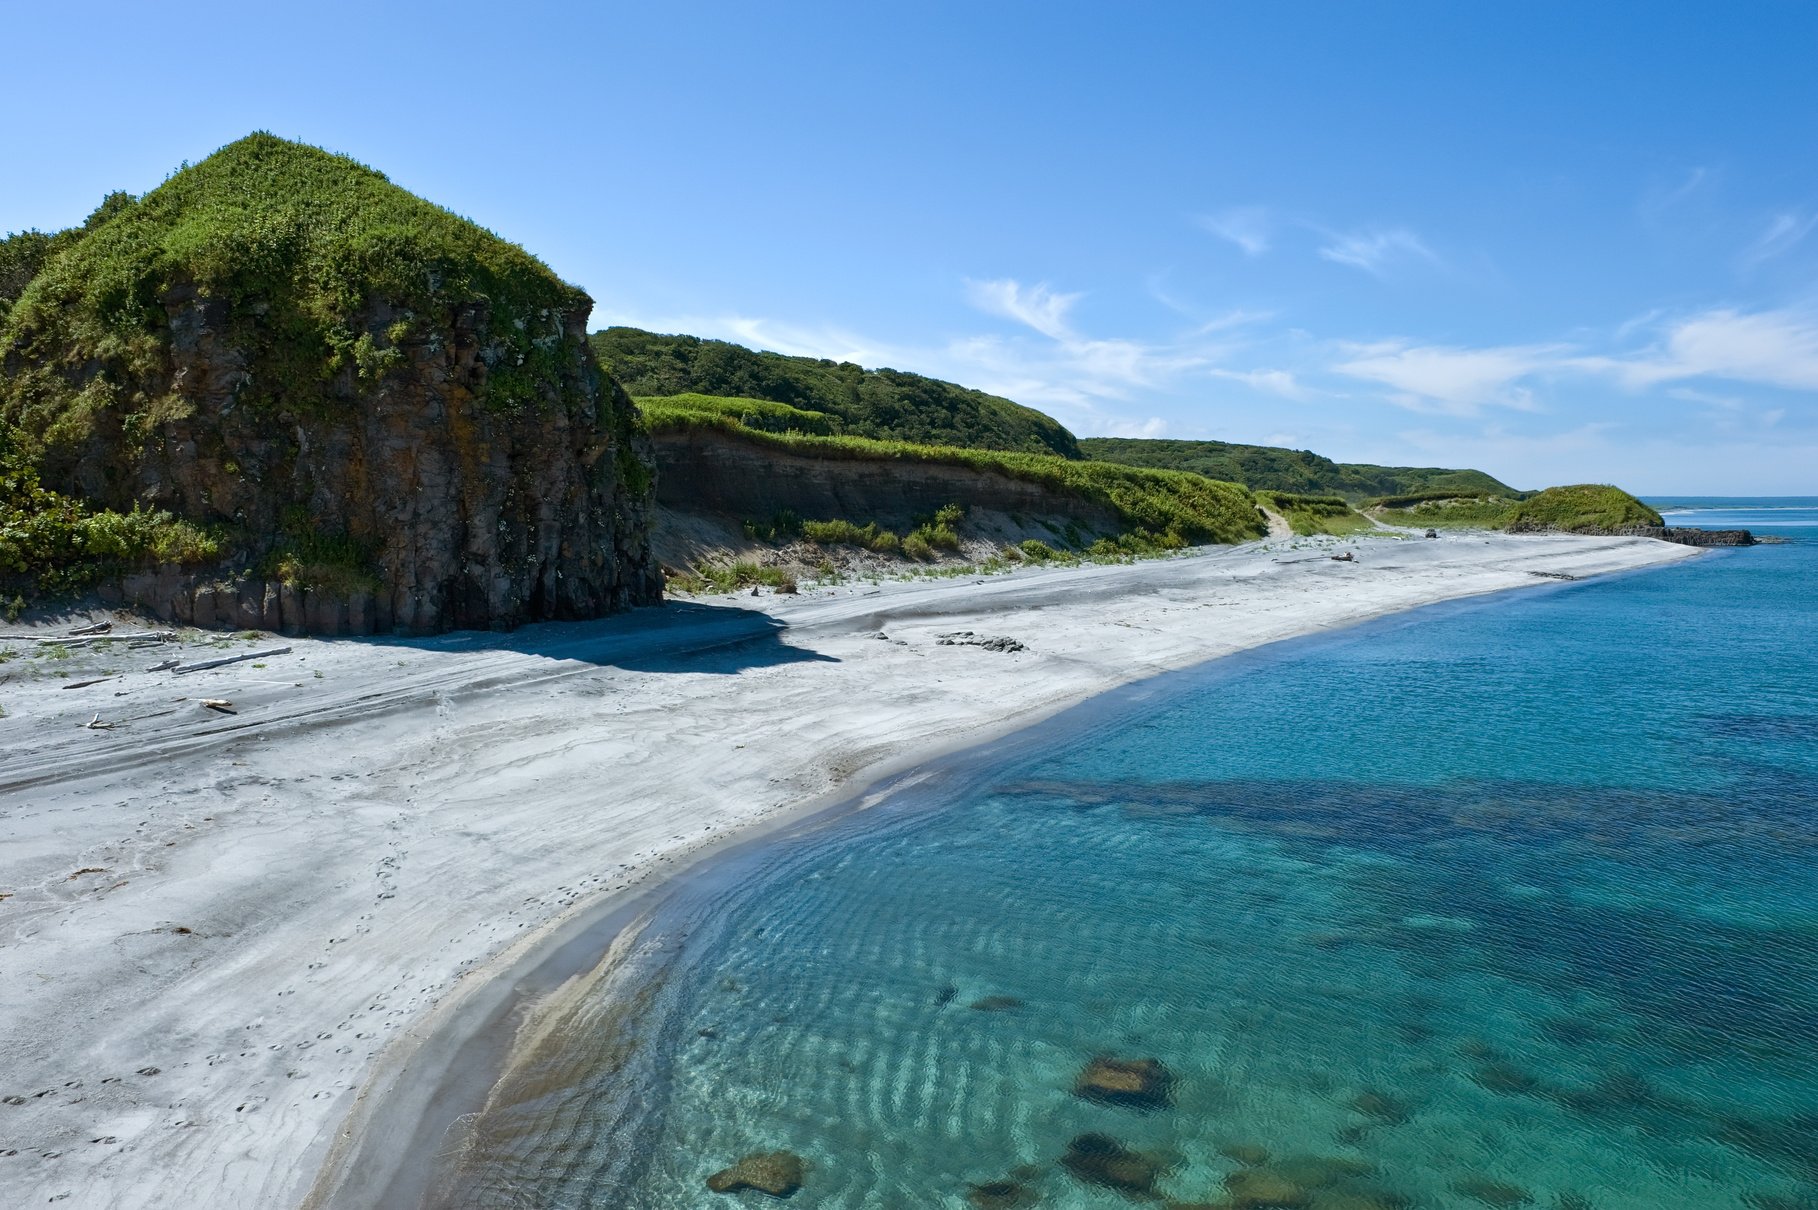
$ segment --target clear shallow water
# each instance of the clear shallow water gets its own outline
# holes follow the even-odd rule
[[[583,1031],[526,1073],[487,1124],[477,1161],[459,1176],[460,1204],[663,1208],[768,1203],[760,1194],[709,1194],[703,1179],[746,1153],[787,1147],[812,1165],[794,1206],[965,1207],[970,1185],[1012,1177],[1043,1207],[1128,1207],[1130,1198],[1080,1181],[1056,1163],[1076,1136],[1097,1131],[1158,1161],[1157,1196],[1221,1205],[1264,1151],[1283,1206],[1818,1207],[1818,518],[1818,502],[1776,518],[1788,544],[1718,554],[1662,571],[1427,610],[1319,640],[1291,643],[1109,697],[838,822],[734,856],[679,887],[633,962],[636,1002],[591,1003]],[[1172,1105],[1149,1113],[1073,1096],[1077,1074],[1094,1055],[1159,1059],[1173,1072]],[[1758,526],[1707,502],[1673,524]]]

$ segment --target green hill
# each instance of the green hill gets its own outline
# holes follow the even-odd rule
[[[1514,498],[1522,494],[1481,471],[1438,468],[1388,467],[1365,464],[1343,464],[1307,451],[1204,440],[1088,438],[1078,441],[1083,456],[1098,461],[1187,471],[1213,478],[1241,482],[1257,490],[1343,496],[1350,501],[1442,490],[1463,496],[1489,494]]]
[[[1512,532],[1609,532],[1645,527],[1661,527],[1664,523],[1658,512],[1621,489],[1606,485],[1572,485],[1552,487],[1521,497],[1491,494],[1468,496],[1432,491],[1382,499],[1367,511],[1386,523],[1419,527],[1497,529]]]
[[[627,327],[612,327],[591,334],[595,354],[634,397],[662,397],[691,394],[764,400],[836,417],[843,432],[855,436],[941,446],[992,449],[1080,457],[1075,437],[1046,414],[993,395],[916,374],[889,369],[864,369],[851,363],[757,351],[726,342],[683,335],[663,335]]]
[[[374,608],[349,625],[429,629],[584,616],[654,596],[643,526],[651,482],[631,401],[599,370],[584,333],[591,300],[522,248],[391,183],[382,173],[341,156],[260,133],[228,145],[137,199],[116,193],[79,230],[15,235],[0,245],[0,569],[38,590],[77,587],[150,561],[216,564],[209,573],[307,588],[376,594]],[[192,591],[172,581],[159,595]],[[474,530],[473,515],[497,522]]]

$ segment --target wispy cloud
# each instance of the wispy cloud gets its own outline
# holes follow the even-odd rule
[[[1384,276],[1389,268],[1399,262],[1420,261],[1436,266],[1444,264],[1441,258],[1413,232],[1405,228],[1363,230],[1346,233],[1325,231],[1326,243],[1319,248],[1319,255],[1329,261],[1357,268],[1378,276]]]
[[[1668,324],[1657,345],[1630,355],[1579,358],[1574,364],[1611,374],[1630,388],[1643,388],[1669,382],[1699,378],[1716,378],[1798,390],[1818,390],[1818,314],[1790,308],[1749,313],[1717,307]]]
[[[1541,410],[1533,388],[1541,380],[1574,376],[1602,378],[1632,392],[1707,379],[1803,391],[1818,391],[1818,313],[1794,309],[1743,312],[1728,308],[1716,308],[1674,319],[1648,317],[1640,323],[1656,333],[1652,343],[1629,351],[1595,352],[1565,344],[1473,347],[1419,345],[1403,341],[1340,346],[1341,358],[1328,367],[1337,373],[1390,387],[1388,401],[1413,410],[1469,416],[1488,406],[1525,411]],[[1726,397],[1677,389],[1677,398],[1709,404]]]
[[[1214,378],[1238,382],[1258,391],[1297,401],[1310,398],[1316,393],[1299,379],[1293,372],[1279,369],[1255,369],[1242,371],[1218,368],[1212,368],[1206,372]]]
[[[1525,411],[1538,410],[1532,391],[1520,381],[1555,366],[1564,350],[1561,346],[1510,346],[1479,348],[1410,345],[1399,342],[1347,346],[1351,357],[1332,366],[1335,372],[1391,387],[1389,401],[1414,411],[1472,416],[1488,405]]]
[[[948,344],[944,357],[968,368],[982,388],[1030,402],[1056,405],[1092,412],[1100,402],[1129,400],[1135,393],[1161,388],[1188,371],[1211,364],[1225,347],[1207,334],[1244,322],[1241,315],[1222,317],[1179,342],[1163,342],[1087,336],[1076,329],[1069,315],[1082,294],[1057,292],[1046,284],[1025,285],[1011,278],[966,282],[968,300],[977,310],[1015,322],[1047,340],[1033,343],[1026,338],[987,335],[961,338]]]
[[[1274,224],[1269,211],[1260,205],[1229,208],[1215,213],[1199,216],[1198,223],[1207,231],[1237,246],[1249,257],[1260,256],[1271,248]]]
[[[1649,224],[1663,223],[1674,212],[1717,182],[1717,174],[1705,166],[1694,166],[1671,183],[1655,183],[1644,192],[1637,206],[1640,217]]]
[[[1741,254],[1741,264],[1747,268],[1778,257],[1798,246],[1818,223],[1818,211],[1808,212],[1789,210],[1774,214],[1762,231]]]
[[[1066,341],[1074,339],[1066,316],[1082,295],[1078,293],[1063,294],[1054,291],[1045,283],[1026,286],[1012,279],[994,279],[982,281],[968,280],[966,285],[969,302],[979,310],[1018,322],[1053,340]]]

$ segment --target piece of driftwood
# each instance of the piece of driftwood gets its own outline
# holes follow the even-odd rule
[[[72,637],[105,634],[112,630],[112,622],[104,621],[69,631],[68,635]]]
[[[258,652],[253,652],[211,660],[181,665],[172,670],[174,674],[184,674],[251,660],[278,656],[291,653],[294,648],[288,646],[281,648]]]
[[[59,644],[71,647],[84,646],[96,643],[118,641],[161,643],[177,641],[176,631],[154,631],[125,634],[101,633],[76,636],[6,635],[0,635],[0,641],[34,642],[40,644]]]
[[[96,713],[93,717],[90,722],[81,725],[84,729],[99,730],[113,729],[114,724],[103,722],[99,713]]]
[[[174,669],[180,666],[181,661],[176,659],[168,659],[146,670],[149,672],[154,672]]]
[[[231,715],[238,713],[233,707],[232,702],[224,699],[203,699],[200,704],[204,707],[222,713]]]
[[[92,686],[113,679],[112,675],[87,680],[67,683],[60,687],[66,689],[75,689]]]

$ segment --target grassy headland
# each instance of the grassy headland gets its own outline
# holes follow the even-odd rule
[[[1212,478],[1244,483],[1256,490],[1343,497],[1353,503],[1379,497],[1442,490],[1456,496],[1494,494],[1512,497],[1521,494],[1481,471],[1466,469],[1399,467],[1339,463],[1308,451],[1203,440],[1090,438],[1079,440],[1081,454],[1096,461],[1188,471]]]
[[[856,436],[934,446],[991,449],[1079,458],[1075,437],[1051,417],[998,396],[919,375],[890,369],[865,369],[851,363],[757,351],[726,342],[681,335],[664,335],[627,327],[612,327],[591,334],[595,354],[634,397],[694,395],[765,400],[836,418],[841,432]]]
[[[1481,528],[1513,531],[1597,532],[1664,525],[1659,513],[1629,494],[1610,485],[1574,485],[1549,488],[1526,496],[1459,496],[1437,491],[1384,498],[1368,508],[1369,513],[1385,523],[1433,528]]]

